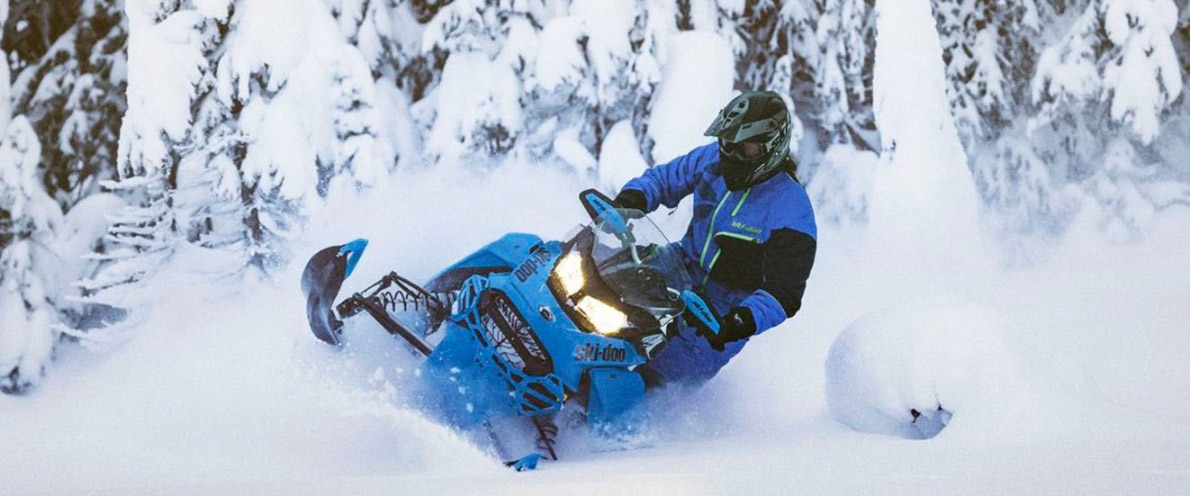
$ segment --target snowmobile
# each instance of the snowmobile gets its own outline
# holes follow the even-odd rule
[[[420,285],[392,271],[368,287],[334,303],[346,278],[351,275],[368,243],[363,238],[316,252],[304,269],[301,284],[307,300],[307,317],[313,334],[328,345],[343,346],[343,322],[367,316],[383,330],[407,344],[419,359],[417,375],[429,397],[424,403],[432,415],[458,428],[486,430],[498,455],[516,470],[533,469],[544,456],[556,461],[554,417],[565,409],[576,412],[589,424],[612,424],[644,399],[645,381],[636,369],[657,355],[676,331],[676,318],[699,319],[711,330],[719,327],[708,306],[693,290],[679,250],[641,211],[619,209],[598,190],[585,190],[579,197],[592,222],[578,227],[566,241],[546,241],[533,234],[509,233],[459,261]],[[522,420],[519,432],[529,435],[531,448],[518,452],[504,430],[495,427]]]

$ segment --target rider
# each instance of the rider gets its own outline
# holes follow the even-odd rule
[[[673,208],[687,195],[694,194],[694,214],[686,233],[679,243],[692,281],[719,318],[721,331],[714,333],[697,319],[685,319],[677,334],[641,374],[652,385],[663,383],[701,384],[712,377],[742,349],[748,338],[778,325],[798,311],[816,253],[816,224],[807,194],[796,178],[796,164],[789,154],[791,116],[782,98],[772,91],[747,91],[731,100],[703,134],[716,137],[718,142],[701,146],[665,164],[653,167],[626,183],[614,201],[619,207],[649,212],[661,205]]]

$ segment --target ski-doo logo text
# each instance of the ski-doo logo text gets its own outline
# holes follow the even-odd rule
[[[575,350],[575,357],[576,361],[582,361],[593,362],[597,361],[616,362],[624,361],[626,357],[626,348],[618,347],[609,344],[601,346],[594,344],[578,345]]]
[[[519,282],[524,282],[538,271],[538,269],[551,259],[552,255],[548,249],[539,249],[531,254],[529,258],[524,262],[515,270],[515,274]]]

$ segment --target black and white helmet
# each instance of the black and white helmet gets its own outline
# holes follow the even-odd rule
[[[722,173],[729,188],[735,190],[756,184],[768,178],[777,169],[788,154],[791,122],[789,112],[782,98],[774,91],[747,91],[733,99],[723,108],[703,135],[718,137]]]

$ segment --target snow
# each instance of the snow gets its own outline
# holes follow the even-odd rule
[[[613,81],[619,73],[624,60],[629,58],[631,51],[630,40],[627,36],[636,20],[633,0],[576,0],[571,9],[572,14],[583,20],[587,37],[588,62],[597,81]],[[612,85],[601,85],[597,90],[606,93],[616,90]],[[607,101],[612,99],[612,94],[598,94],[598,101]]]
[[[942,65],[927,2],[882,2],[877,59],[878,123],[889,147],[879,156],[845,147],[829,148],[807,187],[820,210],[819,251],[802,310],[795,318],[757,338],[712,381],[699,391],[666,391],[651,399],[641,432],[614,440],[572,432],[561,462],[544,462],[536,473],[512,473],[477,445],[412,409],[410,356],[386,337],[363,331],[347,350],[331,350],[309,335],[298,282],[304,254],[361,236],[372,242],[344,291],[358,290],[392,269],[418,281],[510,230],[559,238],[586,218],[574,195],[587,187],[614,188],[646,166],[629,121],[612,126],[598,159],[599,178],[555,170],[514,155],[496,169],[452,167],[476,132],[474,115],[519,119],[513,69],[482,51],[452,53],[435,95],[412,105],[392,87],[379,92],[384,136],[396,136],[402,163],[417,164],[423,151],[450,159],[439,167],[405,167],[374,180],[367,192],[335,186],[325,204],[312,204],[304,236],[287,247],[299,260],[277,274],[243,280],[212,277],[209,252],[181,248],[146,289],[156,302],[131,337],[102,352],[66,345],[39,386],[23,396],[0,396],[0,493],[25,494],[979,494],[1182,494],[1190,484],[1190,306],[1190,278],[1185,255],[1190,249],[1190,208],[1180,204],[1149,212],[1127,239],[1104,239],[1095,209],[1089,209],[1031,265],[1003,266],[990,254],[1015,249],[1012,239],[987,239],[978,232],[971,179],[947,110]],[[731,45],[711,32],[688,32],[672,36],[648,128],[654,161],[664,161],[707,141],[701,132],[733,93]],[[174,78],[206,62],[183,26],[203,16],[226,15],[222,0],[193,1],[196,9],[150,26],[155,1],[127,2],[136,41],[130,48],[130,71],[161,71],[132,78],[144,100],[129,102],[129,127],[187,131],[191,77]],[[66,217],[59,233],[73,253],[94,241],[102,214],[118,210],[120,200],[101,195]],[[537,74],[564,79],[570,46],[551,46],[552,35],[570,44],[579,27],[554,20],[544,26]],[[333,49],[302,60],[268,40],[238,63],[279,59],[278,74],[307,70]],[[297,123],[259,145],[307,157],[319,140],[296,132]],[[1142,175],[1134,149],[1116,147],[1105,170],[1128,177]],[[651,216],[672,238],[682,235],[689,204]],[[125,143],[149,157],[163,157],[165,144],[155,137]],[[433,117],[427,150],[409,124],[413,114]],[[32,242],[11,245],[5,262],[26,265]],[[329,30],[324,19],[311,21],[302,52]],[[288,113],[309,94],[296,85],[277,98],[291,98]],[[295,9],[259,35],[283,29],[305,9]],[[312,115],[278,114],[270,118],[306,122]],[[588,171],[595,159],[571,150]],[[5,314],[26,314],[13,298]],[[603,28],[623,29],[610,14]],[[930,418],[914,425],[910,409]],[[738,10],[744,2],[734,0],[719,7]]]
[[[634,134],[630,121],[620,121],[613,125],[605,139],[604,150],[599,159],[599,169],[600,187],[609,193],[616,192],[628,181],[642,174],[647,169],[648,164],[638,151],[637,138]]]
[[[933,437],[950,422],[953,414],[963,421],[975,416],[980,431],[988,435],[989,416],[997,420],[1025,416],[1046,402],[1046,397],[1013,395],[1030,386],[1019,374],[1011,359],[1012,353],[997,339],[1011,330],[993,310],[969,303],[944,301],[901,305],[864,316],[845,328],[830,348],[826,364],[826,399],[833,417],[858,431],[899,435],[912,439]],[[1008,409],[1010,413],[994,412]]]
[[[669,54],[662,71],[663,78],[658,90],[649,124],[649,135],[656,142],[651,155],[656,163],[664,163],[711,139],[701,135],[714,119],[718,112],[733,96],[734,59],[730,48],[723,39],[709,32],[692,31],[678,34],[670,38]]]
[[[107,219],[126,206],[125,202],[117,196],[109,194],[95,194],[81,200],[77,206],[68,212],[56,234],[56,240],[49,245],[56,248],[54,253],[48,256],[42,263],[56,267],[54,273],[56,280],[46,280],[47,293],[59,295],[75,295],[80,293],[78,289],[68,290],[77,281],[86,275],[88,266],[93,262],[87,257],[94,249],[106,233]]]
[[[0,445],[23,447],[0,456],[0,477],[14,493],[51,492],[302,494],[578,493],[723,494],[973,492],[1112,493],[1176,494],[1190,481],[1184,461],[1190,458],[1189,336],[1184,333],[1190,285],[1181,256],[1190,246],[1190,210],[1161,216],[1148,243],[1113,247],[1096,236],[1070,238],[1049,266],[996,272],[965,295],[978,304],[936,304],[940,318],[902,296],[953,276],[937,268],[917,280],[891,277],[879,261],[839,248],[838,231],[823,225],[820,254],[802,314],[756,341],[701,392],[658,403],[650,437],[628,451],[580,444],[560,463],[545,462],[537,473],[512,474],[467,442],[403,406],[399,366],[407,352],[377,336],[361,348],[337,354],[312,338],[305,327],[296,266],[272,282],[247,283],[235,289],[180,280],[188,290],[164,294],[139,337],[103,355],[70,349],[42,386],[25,397],[0,396]],[[560,236],[585,215],[572,197],[583,186],[572,177],[522,165],[479,179],[449,170],[400,174],[368,198],[343,198],[316,215],[305,253],[361,235],[373,241],[346,290],[358,289],[391,268],[418,280],[508,230]],[[836,338],[873,349],[880,366],[935,371],[934,380],[951,385],[939,397],[954,398],[954,421],[939,437],[926,441],[856,432],[833,420],[828,407],[828,357]],[[1009,392],[1027,400],[1024,417],[984,412],[979,402],[993,396],[981,386],[990,378],[1048,393]],[[901,341],[871,334],[886,323],[907,327],[916,339]],[[892,395],[927,383],[894,376],[883,379]],[[362,206],[387,214],[384,222],[354,214]],[[1043,357],[1053,371],[1028,369],[1029,356]],[[987,374],[1011,361],[1014,377]],[[858,321],[860,317],[888,306],[899,310]],[[988,342],[1007,352],[979,354]],[[1036,415],[1030,430],[1013,426]]]
[[[874,111],[884,148],[872,180],[870,224],[875,236],[888,240],[891,245],[879,247],[893,258],[913,258],[913,264],[932,264],[942,262],[961,265],[973,252],[978,234],[978,199],[965,154],[956,131],[945,91],[945,75],[940,45],[929,3],[924,1],[882,3],[876,6],[877,38],[874,73]]]
[[[448,60],[442,72],[442,80],[437,90],[438,96],[437,111],[426,145],[427,152],[448,164],[454,164],[464,157],[466,150],[471,147],[482,149],[499,146],[499,138],[488,137],[499,132],[514,133],[521,128],[522,118],[517,90],[519,83],[511,69],[493,61],[482,51],[454,53]]]
[[[564,85],[576,85],[580,81],[583,68],[583,53],[577,41],[585,34],[582,19],[576,16],[553,18],[542,29],[537,57],[538,66],[535,75],[537,84],[548,90],[552,90]]]
[[[237,17],[240,23],[224,61],[231,74],[239,76],[232,79],[235,83],[234,94],[242,99],[247,99],[253,79],[248,75],[263,73],[267,75],[259,81],[265,85],[264,91],[271,93],[278,91],[302,61],[306,51],[294,47],[304,47],[310,40],[311,25],[314,17],[324,17],[322,9],[315,8],[316,0],[255,0],[242,3],[243,13]],[[284,18],[277,19],[277,13],[283,13]]]
[[[867,221],[868,209],[872,187],[872,179],[880,158],[873,152],[860,150],[848,145],[832,145],[823,154],[806,187],[807,192],[814,207],[816,220],[823,222],[853,224],[863,225]]]
[[[575,173],[585,176],[595,174],[598,162],[580,141],[579,136],[580,129],[573,127],[559,132],[553,142],[553,148],[558,157],[575,169]]]
[[[167,154],[167,144],[149,131],[161,130],[172,140],[182,140],[189,129],[191,98],[206,62],[201,51],[201,42],[193,28],[203,21],[197,11],[185,11],[174,13],[160,23],[152,24],[156,12],[144,10],[153,3],[146,0],[129,0],[126,5],[129,25],[128,67],[129,95],[128,108],[120,134],[130,136],[155,136],[151,138],[122,141],[120,157],[143,155],[148,162],[162,161]]]

